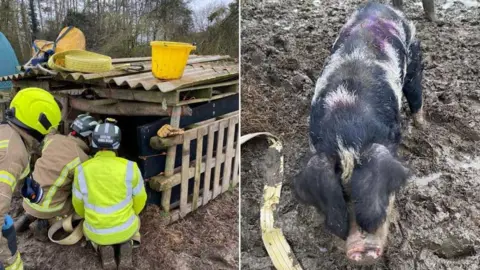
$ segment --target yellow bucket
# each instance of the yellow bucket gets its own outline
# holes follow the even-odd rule
[[[149,44],[152,46],[152,71],[154,76],[159,79],[169,80],[181,78],[188,61],[189,55],[191,51],[196,49],[196,46],[186,43],[171,42],[161,41],[153,41]]]

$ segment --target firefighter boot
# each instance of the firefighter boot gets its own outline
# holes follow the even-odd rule
[[[128,241],[118,245],[118,254],[117,258],[118,262],[118,269],[121,270],[133,269],[132,251],[133,249],[132,241]]]
[[[49,224],[48,220],[42,219],[37,219],[37,220],[33,222],[30,224],[30,228],[32,231],[35,239],[42,242],[46,242],[50,239],[48,239],[48,234]]]
[[[103,246],[99,245],[98,248],[102,266],[103,269],[109,270],[113,270],[117,269],[117,264],[116,266],[114,247],[110,245],[106,246]]]
[[[26,213],[25,213],[21,216],[20,216],[14,224],[15,231],[18,232],[23,232],[29,229],[29,226],[36,218]]]

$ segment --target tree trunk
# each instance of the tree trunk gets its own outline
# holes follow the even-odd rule
[[[43,30],[43,19],[41,7],[41,1],[39,0],[37,0],[38,8],[39,16],[39,20],[40,30]]]
[[[36,17],[35,7],[34,0],[29,0],[29,5],[31,21],[32,37],[32,43],[34,39],[35,41],[38,31],[38,25]]]

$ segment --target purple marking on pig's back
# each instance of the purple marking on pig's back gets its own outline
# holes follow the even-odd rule
[[[367,44],[374,47],[379,48],[383,51],[388,40],[394,36],[400,39],[400,33],[398,28],[399,24],[393,20],[380,17],[375,14],[372,14],[367,18],[345,29],[344,30],[345,34],[350,35],[355,35],[364,36],[366,41],[372,44]]]

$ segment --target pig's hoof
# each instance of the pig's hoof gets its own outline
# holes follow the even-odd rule
[[[424,118],[423,113],[418,113],[413,116],[413,118],[414,126],[419,129],[424,129],[426,122]]]
[[[428,20],[432,22],[436,22],[437,21],[436,17],[434,13],[426,13],[425,15]]]

